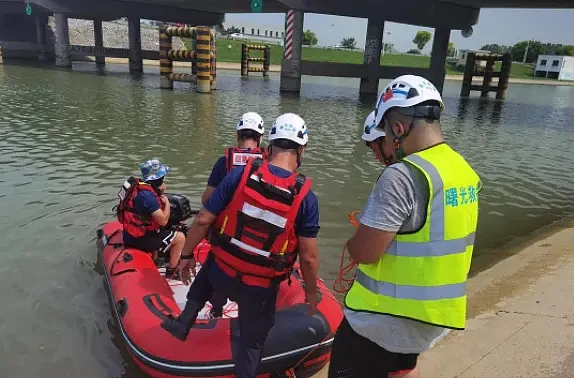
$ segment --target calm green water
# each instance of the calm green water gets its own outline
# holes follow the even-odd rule
[[[124,359],[111,330],[109,310],[101,276],[95,271],[95,230],[111,218],[119,183],[128,175],[135,174],[141,160],[157,156],[174,168],[167,183],[170,191],[186,194],[197,205],[212,165],[225,146],[234,141],[234,127],[240,114],[251,109],[260,112],[269,126],[274,118],[284,112],[297,112],[308,122],[310,141],[302,171],[314,179],[314,189],[320,200],[321,222],[320,245],[322,277],[330,281],[337,271],[341,247],[354,230],[347,220],[347,213],[362,207],[381,169],[359,138],[363,121],[375,99],[359,99],[356,80],[305,78],[301,97],[278,96],[278,78],[241,80],[237,73],[219,73],[217,93],[203,96],[189,91],[186,84],[177,85],[174,92],[160,90],[156,71],[137,79],[124,72],[126,67],[108,67],[112,72],[97,74],[91,65],[77,65],[74,72],[0,65],[0,296],[0,338],[3,348],[0,358],[0,370],[14,377],[138,377],[141,373]],[[447,110],[443,123],[446,140],[467,158],[484,179],[476,253],[477,259],[491,259],[507,253],[503,244],[574,213],[572,147],[574,143],[574,87],[511,85],[506,103],[473,99],[462,102],[458,97],[460,82],[448,82],[445,91]]]

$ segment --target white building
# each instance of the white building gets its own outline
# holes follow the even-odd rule
[[[284,25],[275,25],[253,24],[243,23],[239,22],[229,23],[225,22],[223,26],[227,29],[232,26],[240,30],[240,34],[231,36],[234,39],[242,39],[254,41],[259,41],[269,43],[282,44],[284,37]]]
[[[466,49],[460,49],[456,51],[456,54],[453,60],[456,66],[462,66],[462,67],[466,66],[467,59],[468,53],[485,54],[491,54],[491,52],[486,50]],[[480,61],[479,66],[484,67],[486,67],[486,61]]]
[[[539,55],[535,71],[535,76],[541,77],[554,78],[560,80],[570,80],[574,81],[574,57],[567,56],[545,55]]]

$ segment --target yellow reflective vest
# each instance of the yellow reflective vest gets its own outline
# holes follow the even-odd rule
[[[478,216],[478,193],[481,187],[480,178],[461,155],[454,151],[444,143],[405,157],[402,161],[420,170],[427,179],[430,192],[425,224],[415,233],[398,234],[377,263],[358,265],[355,280],[345,299],[345,306],[352,310],[379,313],[408,318],[434,325],[455,329],[464,329],[466,321],[466,284],[471,261]]]

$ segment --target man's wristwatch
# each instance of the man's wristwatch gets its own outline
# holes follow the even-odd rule
[[[190,255],[182,255],[179,257],[183,260],[192,259],[194,258],[194,255],[192,254]]]

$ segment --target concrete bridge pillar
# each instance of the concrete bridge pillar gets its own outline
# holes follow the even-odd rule
[[[105,65],[104,47],[103,40],[103,36],[102,21],[97,19],[93,20],[94,30],[94,34],[95,48],[96,54],[101,53],[102,55],[95,58],[96,65],[100,66]]]
[[[384,28],[384,21],[380,21],[373,18],[369,18],[368,21],[365,45],[364,58],[364,63],[367,67],[360,82],[360,93],[365,94],[377,94],[378,90],[379,77],[378,73],[380,65],[381,52],[382,46],[382,39]]]
[[[280,81],[280,92],[300,92],[301,84],[301,67],[302,51],[303,31],[304,13],[300,11],[295,11],[291,10],[287,13],[286,20],[286,25],[284,49],[284,56],[282,62]]]
[[[428,78],[442,94],[446,72],[446,67],[445,67],[451,30],[444,28],[437,28],[435,30],[432,48],[430,66],[430,77]]]
[[[140,17],[130,17],[128,20],[129,49],[129,68],[130,72],[143,72],[143,63],[141,41],[141,34]]]
[[[0,43],[3,59],[28,59],[49,58],[53,53],[53,49],[48,43],[47,37],[51,30],[47,28],[47,14],[38,12],[32,16],[28,16],[21,12],[21,14],[1,13],[4,9],[0,5]],[[42,42],[42,46],[38,46]]]
[[[62,67],[71,67],[72,65],[71,57],[70,52],[69,29],[68,24],[68,18],[65,14],[61,13],[56,13],[55,16],[56,34],[55,55],[56,65]]]
[[[48,44],[46,36],[46,33],[48,25],[48,16],[40,14],[36,16],[36,32],[38,48],[38,60],[42,61],[46,61],[49,59],[48,56],[47,46]]]

